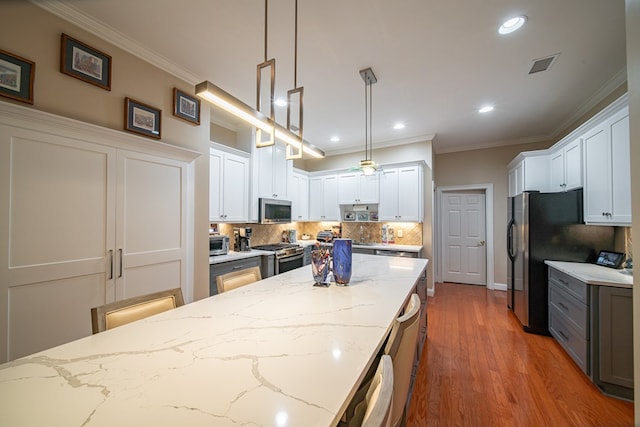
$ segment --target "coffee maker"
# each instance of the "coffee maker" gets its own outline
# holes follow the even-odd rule
[[[251,249],[250,240],[252,233],[252,227],[237,227],[233,229],[234,233],[234,251],[239,252],[244,251],[248,251]]]

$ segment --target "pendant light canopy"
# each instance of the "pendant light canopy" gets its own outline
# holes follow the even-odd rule
[[[370,67],[359,71],[365,85],[365,159],[360,161],[360,165],[359,169],[366,175],[371,175],[377,171],[378,167],[372,160],[372,85],[377,83],[377,78]]]

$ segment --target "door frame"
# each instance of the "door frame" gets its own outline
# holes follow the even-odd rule
[[[442,283],[443,272],[444,268],[444,251],[443,247],[444,242],[443,229],[443,196],[447,193],[453,192],[476,191],[482,191],[485,195],[485,224],[486,246],[486,288],[492,290],[505,290],[507,289],[495,284],[494,263],[494,229],[493,184],[487,184],[462,185],[452,186],[440,186],[436,187],[437,207],[435,210],[436,224],[436,229],[439,232],[434,233],[436,254],[435,255],[438,262],[435,263],[435,282]]]

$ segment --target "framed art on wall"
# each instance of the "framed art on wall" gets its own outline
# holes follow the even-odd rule
[[[127,97],[125,100],[125,130],[153,138],[160,139],[161,137],[161,110],[155,108]]]
[[[35,74],[35,63],[26,59],[0,49],[0,96],[31,104],[33,104],[33,90]]]
[[[60,71],[65,74],[110,91],[111,89],[111,56],[110,56],[62,33],[61,38],[61,52]]]
[[[199,125],[200,123],[200,100],[176,88],[174,88],[173,94],[174,108],[173,115],[189,122]]]

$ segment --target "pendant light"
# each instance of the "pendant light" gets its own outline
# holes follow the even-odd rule
[[[294,88],[287,92],[287,129],[299,138],[300,144],[296,151],[291,143],[286,145],[286,159],[298,159],[302,158],[303,124],[303,99],[304,87],[297,87],[297,74],[298,18],[298,0],[295,0],[294,49]],[[297,111],[291,108],[297,104]]]
[[[360,161],[360,165],[359,169],[366,175],[371,175],[377,171],[377,166],[372,159],[372,85],[378,82],[371,68],[360,70],[360,74],[365,84],[365,159]]]
[[[264,62],[257,65],[257,111],[265,115],[273,124],[268,130],[258,127],[256,129],[256,147],[263,147],[270,146],[275,144],[275,107],[274,103],[275,81],[275,58],[267,59],[268,35],[268,0],[265,0],[264,41]],[[263,87],[262,83],[263,77],[267,82]],[[263,93],[264,89],[267,92]]]

